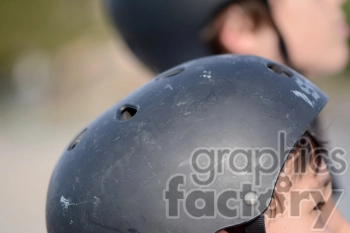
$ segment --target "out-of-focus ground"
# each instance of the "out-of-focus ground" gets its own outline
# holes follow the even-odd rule
[[[12,85],[14,89],[11,94],[0,97],[0,233],[15,233],[20,232],[37,233],[46,232],[45,217],[45,206],[48,183],[55,164],[63,150],[73,137],[87,124],[109,107],[151,78],[151,72],[142,67],[121,43],[118,43],[115,32],[107,26],[107,21],[103,15],[99,1],[88,1],[94,4],[89,4],[91,12],[101,25],[98,31],[103,35],[96,35],[94,30],[78,34],[50,51],[38,45],[19,54],[12,65]]]
[[[12,94],[0,100],[0,210],[0,233],[24,232],[31,233],[46,232],[45,223],[45,205],[47,188],[52,170],[62,151],[74,136],[87,124],[106,109],[148,80],[153,75],[138,63],[115,37],[115,34],[111,33],[100,38],[94,36],[92,40],[90,35],[80,35],[63,44],[52,53],[48,54],[45,50],[38,48],[26,51],[18,57],[13,65],[13,79],[15,90]],[[329,133],[331,145],[343,147],[350,152],[350,78],[345,74],[340,77],[318,81],[323,90],[330,95],[330,102],[323,116],[325,127]],[[340,185],[347,185],[346,196],[342,201],[340,209],[350,221],[350,181],[350,171],[338,178]]]
[[[0,198],[1,202],[0,213],[0,233],[19,232],[26,232],[31,233],[46,232],[45,225],[45,205],[47,188],[50,176],[54,166],[61,153],[72,138],[86,125],[110,106],[147,81],[151,76],[148,71],[141,72],[143,68],[134,69],[138,65],[121,46],[110,40],[97,43],[79,42],[68,45],[57,58],[54,68],[56,74],[60,75],[59,79],[65,79],[54,93],[49,94],[45,93],[26,93],[25,89],[6,101],[1,103],[0,128]]]

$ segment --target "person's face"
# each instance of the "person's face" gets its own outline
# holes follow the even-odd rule
[[[311,169],[307,169],[306,173],[301,176],[294,179],[294,183],[288,192],[281,195],[286,199],[284,213],[269,219],[265,217],[266,231],[268,233],[272,233],[283,232],[287,233],[302,232],[328,232],[341,233],[350,232],[350,226],[339,213],[335,206],[331,196],[332,192],[331,185],[331,179],[324,162],[322,160],[321,169],[317,174]],[[278,182],[281,182],[281,177]]]
[[[286,44],[290,61],[294,67],[307,75],[332,74],[339,72],[344,68],[348,60],[348,50],[347,39],[349,34],[344,15],[342,11],[342,5],[345,0],[269,0],[272,16]]]
[[[326,165],[323,159],[318,166],[318,171],[316,172],[316,166],[310,163],[302,173],[295,174],[295,164],[293,159],[287,161],[283,170],[276,184],[276,187],[284,187],[283,189],[275,188],[274,198],[269,207],[264,214],[266,233],[277,233],[282,232],[287,233],[304,232],[321,232],[344,233],[350,233],[350,226],[336,208],[332,197],[331,178]],[[228,233],[224,229],[218,233]],[[340,201],[337,198],[336,202]],[[280,191],[276,193],[279,189]]]

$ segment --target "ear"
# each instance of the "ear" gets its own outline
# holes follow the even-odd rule
[[[222,46],[228,53],[243,54],[252,54],[256,46],[257,40],[253,26],[252,19],[244,11],[239,5],[235,4],[229,7],[225,13],[223,20],[221,29],[218,35],[218,39]]]

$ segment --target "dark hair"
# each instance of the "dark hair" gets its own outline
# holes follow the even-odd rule
[[[326,143],[318,138],[307,130],[302,137],[298,139],[297,143],[296,143],[291,151],[287,160],[294,159],[294,163],[292,163],[292,169],[294,169],[294,179],[298,177],[302,177],[308,165],[312,166],[313,171],[315,171],[314,175],[316,176],[319,170],[318,170],[323,160],[327,154]],[[281,193],[275,188],[271,202],[268,210],[264,212],[268,211],[269,217],[273,218],[277,217],[277,213],[283,213],[277,211],[285,211],[280,209],[283,208],[282,200],[280,197]],[[229,233],[245,233],[244,225],[239,226],[231,227],[224,229]],[[275,208],[271,209],[271,205],[274,205]],[[282,173],[285,169],[285,167],[282,167]],[[279,178],[281,177],[281,173]]]
[[[305,174],[309,164],[314,176],[318,174],[323,163],[322,162],[327,160],[328,154],[328,150],[326,147],[326,142],[321,140],[307,130],[302,137],[298,139],[297,143],[294,146],[287,159],[286,164],[290,160],[295,160],[292,164],[291,170],[292,174],[291,182],[294,182],[296,178],[301,178]],[[270,217],[276,217],[277,211],[284,212],[279,208],[283,208],[282,199],[278,196],[282,195],[279,191],[277,185],[276,185],[270,205],[274,205],[274,208],[269,210]],[[281,174],[285,172],[286,167],[284,166],[282,169],[279,179],[281,176]]]

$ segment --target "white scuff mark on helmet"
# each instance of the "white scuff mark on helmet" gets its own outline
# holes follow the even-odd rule
[[[300,92],[296,90],[292,90],[291,92],[293,92],[295,96],[296,96],[301,98],[313,108],[314,108],[314,104],[313,103],[305,94]]]
[[[260,96],[260,98],[264,103],[266,105],[270,105],[271,103],[271,101],[263,96]]]
[[[65,209],[67,211],[69,206],[74,204],[70,203],[70,201],[63,196],[61,196],[60,201],[61,204],[64,210]]]
[[[176,106],[180,106],[185,105],[189,102],[185,101],[183,101],[178,103],[177,102]]]
[[[212,78],[211,71],[208,71],[204,70],[202,75],[200,77],[208,78],[208,79]]]
[[[93,210],[92,215],[95,219],[96,218],[98,217],[100,213],[99,212],[99,206],[101,203],[101,199],[99,197],[95,196],[94,195],[93,202]]]
[[[87,202],[73,203],[71,202],[63,196],[60,197],[60,202],[63,208],[63,210],[66,210],[67,211],[69,206],[77,206],[81,204],[86,203]]]
[[[98,197],[94,196],[94,200],[93,203],[94,207],[98,207],[101,203],[101,199]]]
[[[151,168],[153,168],[151,162],[147,159],[145,155],[143,156],[144,160],[148,163],[149,168],[153,169]]]
[[[172,86],[170,84],[166,84],[166,87],[165,85],[164,89],[168,89],[173,90]]]

